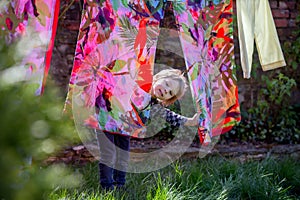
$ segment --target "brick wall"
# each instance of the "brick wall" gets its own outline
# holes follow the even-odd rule
[[[67,92],[70,75],[72,69],[73,61],[75,50],[76,43],[79,27],[81,15],[81,6],[80,0],[74,0],[76,1],[71,5],[72,0],[61,0],[61,5],[60,14],[57,32],[56,36],[55,45],[52,58],[50,72],[52,78],[61,89],[62,95],[66,95]]]
[[[300,0],[269,0],[270,5],[280,41],[282,45],[286,42],[292,42],[295,38],[293,32],[299,29],[299,24],[296,24],[296,18],[300,13]],[[242,77],[242,71],[240,67],[240,62],[239,49],[240,48],[235,48],[236,62],[238,69],[237,73],[238,73],[239,98],[241,104],[241,108],[248,108],[253,106],[256,100],[257,92],[258,88],[262,85],[256,78],[244,79]],[[272,70],[268,71],[262,72],[260,64],[254,71],[254,73],[267,75],[272,73]],[[295,102],[300,98],[299,89],[294,92]],[[253,63],[259,63],[258,55],[255,51]],[[235,39],[236,47],[238,47],[237,36]],[[298,71],[300,70],[298,67]]]
[[[61,15],[59,21],[59,25],[57,33],[51,66],[50,73],[57,84],[61,88],[63,96],[66,94],[73,61],[77,36],[80,22],[81,12],[81,5],[80,0],[76,0],[69,8],[72,0],[61,0]],[[299,0],[269,0],[279,37],[282,44],[287,41],[293,41],[293,36],[292,32],[297,29],[299,29],[299,24],[296,24],[296,18],[299,14],[300,6]],[[239,58],[240,58],[239,53],[237,37],[235,37],[236,48],[235,49],[236,63],[238,67],[238,75],[239,95],[242,106],[252,106],[256,95],[258,83],[252,78],[250,79],[243,79],[241,75],[240,63]],[[258,61],[256,52],[254,55],[254,62]],[[257,67],[258,73],[262,73],[260,67]],[[237,30],[236,27],[234,35],[237,36]],[[178,63],[182,61],[176,61],[172,63]],[[267,75],[270,72],[262,72]]]

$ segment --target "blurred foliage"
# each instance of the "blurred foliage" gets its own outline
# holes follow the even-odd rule
[[[0,65],[0,69],[3,70],[5,68],[7,68],[14,65],[15,62],[13,49],[16,47],[14,45],[9,48],[7,48],[7,46],[3,40],[4,40],[4,36],[0,34]]]
[[[298,29],[293,32],[293,34],[294,38],[292,40],[284,42],[284,46],[283,48],[286,60],[289,67],[284,70],[287,71],[289,75],[296,80],[297,84],[299,84],[300,80],[300,72],[299,68],[300,60],[300,29]],[[296,19],[296,22],[299,26],[300,24],[300,15],[298,15]]]
[[[300,74],[299,66],[300,64],[300,29],[294,31],[294,39],[290,41],[286,41],[283,47],[283,51],[285,55],[287,66],[279,69],[268,72],[268,76],[255,73],[259,70],[253,70],[254,74],[251,75],[259,84],[258,90],[253,107],[246,110],[242,111],[242,120],[240,124],[235,127],[229,132],[222,136],[223,139],[230,141],[234,140],[243,141],[259,141],[271,143],[273,142],[286,144],[295,143],[300,143],[300,103],[294,100],[294,91],[299,90]],[[253,68],[256,69],[259,64],[257,63],[253,63]],[[295,22],[300,23],[300,14]],[[297,102],[292,104],[291,102]]]
[[[76,132],[70,119],[66,116],[61,115],[64,102],[50,82],[45,90],[44,96],[36,96],[35,92],[37,85],[28,81],[22,81],[18,80],[18,71],[10,70],[18,68],[18,61],[15,59],[13,45],[9,46],[2,40],[0,40],[0,111],[1,109],[0,122],[1,131],[0,138],[0,150],[1,154],[0,163],[1,178],[0,187],[0,199],[16,200],[21,199],[43,199],[43,194],[50,189],[63,185],[69,187],[75,186],[79,184],[81,175],[70,171],[66,166],[58,165],[46,166],[43,162],[46,158],[60,150],[64,147],[78,140]]]
[[[282,73],[279,72],[273,79],[263,75],[261,78],[264,84],[257,94],[257,100],[254,106],[245,112],[242,112],[242,122],[224,136],[228,140],[238,139],[240,141],[260,141],[270,143],[274,142],[287,144],[294,143],[300,143],[300,124],[298,123],[300,120],[300,104],[290,105],[290,103],[292,92],[296,87],[296,83],[294,79],[288,77]]]
[[[286,144],[295,143],[300,144],[300,102],[293,99],[295,95],[294,91],[299,90],[298,86],[300,79],[300,67],[300,16],[298,16],[296,20],[298,27],[293,33],[293,39],[284,43],[283,50],[287,64],[287,66],[276,70],[270,71],[265,75],[261,75],[261,73],[257,73],[260,65],[257,61],[252,64],[253,72],[252,76],[259,86],[258,91],[255,95],[254,105],[250,108],[242,111],[242,120],[240,124],[236,126],[229,132],[222,136],[223,140],[230,141],[234,140],[241,141],[264,142],[271,143],[273,142]]]
[[[266,88],[260,89],[258,96],[257,106],[249,110],[250,117],[257,119],[255,124],[255,120],[251,121],[251,122],[258,131],[257,135],[269,142],[273,141],[282,143],[299,143],[300,139],[300,127],[298,123],[300,119],[299,110],[299,105],[290,105],[292,90],[296,88],[296,83],[294,79],[288,77],[281,73],[280,73],[273,79],[269,80],[269,78],[265,76],[262,77],[262,81],[266,84]]]

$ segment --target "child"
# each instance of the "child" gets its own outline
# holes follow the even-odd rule
[[[132,110],[140,111],[134,113],[142,113],[141,111],[150,111],[151,114],[147,116],[133,116],[131,112],[131,117],[123,116],[117,118],[125,123],[129,124],[129,127],[137,129],[145,125],[150,117],[154,115],[159,115],[174,127],[178,127],[183,125],[188,126],[197,126],[198,124],[199,113],[195,114],[192,118],[182,116],[164,107],[173,104],[177,99],[181,98],[184,94],[187,86],[185,77],[182,74],[180,70],[170,69],[160,71],[160,72],[154,75],[150,92],[148,93],[138,87],[134,90],[130,100],[132,104],[133,108]],[[116,188],[122,188],[125,183],[126,170],[128,166],[130,137],[131,133],[123,134],[127,131],[131,130],[122,125],[122,128],[118,127],[114,127],[114,131],[97,130],[97,135],[100,152],[99,170],[100,176],[100,183],[103,188],[110,190]],[[110,93],[104,88],[103,93],[96,99],[96,106],[99,110],[99,119],[100,127],[108,127],[107,124],[112,126],[118,124],[117,119],[109,118],[105,118],[105,125],[101,116],[104,116],[102,112],[113,112],[113,111],[110,99]]]

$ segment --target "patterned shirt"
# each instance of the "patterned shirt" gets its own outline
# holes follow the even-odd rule
[[[153,98],[152,97],[148,105],[143,110],[139,110],[138,112],[141,119],[142,119],[143,123],[147,125],[151,119],[158,118],[163,118],[172,128],[176,128],[181,126],[185,124],[187,120],[187,118],[181,115],[174,112],[160,104],[157,99]]]

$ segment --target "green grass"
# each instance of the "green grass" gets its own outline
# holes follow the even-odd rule
[[[300,199],[300,162],[296,160],[287,158],[279,160],[272,159],[268,159],[261,161],[254,161],[243,163],[236,161],[224,159],[220,157],[212,157],[204,159],[186,160],[179,161],[163,169],[151,173],[135,174],[127,174],[126,191],[119,191],[105,192],[100,189],[98,183],[98,172],[97,163],[91,163],[79,169],[83,176],[84,180],[79,188],[57,188],[48,195],[48,199],[53,200],[94,200],[98,199],[119,200],[119,199],[126,200],[146,200],[188,200],[192,199],[199,200],[203,199],[210,200],[241,199],[274,200],[287,199],[289,200]]]

